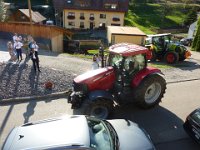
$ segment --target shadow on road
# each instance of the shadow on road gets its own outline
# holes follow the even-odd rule
[[[199,63],[193,59],[191,59],[189,60],[182,61],[175,63],[177,64],[168,64],[164,62],[160,61],[155,62],[151,62],[151,64],[156,65],[156,67],[161,68],[162,70],[163,66],[166,66],[163,68],[169,68],[173,67],[174,68],[178,68],[182,70],[187,70],[191,71],[192,70],[199,69],[200,67],[200,63]]]
[[[28,123],[29,122],[29,118],[34,114],[34,110],[37,104],[36,102],[38,101],[33,100],[32,102],[31,100],[27,106],[26,112],[24,114],[23,112],[24,119],[24,123]]]
[[[137,107],[133,104],[128,105],[116,108],[113,111],[110,115],[108,119],[127,119],[137,123],[137,124],[143,128],[148,132],[151,137],[154,144],[159,147],[163,147],[161,148],[162,150],[164,146],[165,148],[166,143],[171,143],[169,144],[169,148],[174,141],[179,141],[183,140],[190,141],[192,146],[196,149],[197,146],[184,131],[183,126],[184,121],[167,109],[161,106],[157,106],[153,108],[149,109],[141,109]],[[80,115],[83,110],[81,109],[76,109],[78,110],[73,110],[73,114],[76,115]],[[188,150],[187,148],[184,150]]]

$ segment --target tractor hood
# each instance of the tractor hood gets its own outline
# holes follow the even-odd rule
[[[98,77],[107,73],[111,71],[113,71],[113,67],[108,67],[106,68],[101,68],[94,70],[89,71],[76,77],[74,80],[76,83],[82,83],[88,80],[89,79]]]
[[[102,68],[94,70],[92,70],[76,77],[74,80],[74,83],[79,84],[86,84],[89,89],[92,90],[105,90],[110,89],[113,85],[115,78],[114,70],[113,67],[105,67],[107,68]]]

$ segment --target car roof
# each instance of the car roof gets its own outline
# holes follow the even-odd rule
[[[90,142],[89,131],[87,121],[85,116],[65,116],[65,117],[50,119],[40,121],[33,123],[29,123],[15,128],[8,137],[7,142],[6,144],[5,142],[5,149],[13,150],[24,149],[38,149],[46,147],[50,148],[51,147],[60,147],[60,145],[63,147],[74,147],[72,146],[79,147],[83,146],[85,147],[89,147]]]
[[[134,44],[128,43],[118,43],[120,44],[116,44],[109,47],[109,48],[110,53],[113,53],[118,54],[124,56],[130,56],[139,54],[143,54],[147,53],[148,49],[145,47]]]

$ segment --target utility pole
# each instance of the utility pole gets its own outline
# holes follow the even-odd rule
[[[31,2],[32,1],[28,0],[28,6],[29,10],[30,22],[30,33],[32,36],[32,24],[33,26],[32,19],[32,15],[31,6]]]

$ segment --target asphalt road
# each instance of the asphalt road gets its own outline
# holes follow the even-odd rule
[[[170,84],[167,85],[167,90],[162,102],[160,105],[152,109],[147,110],[143,110],[139,109],[133,105],[128,105],[116,110],[111,114],[110,118],[126,118],[138,123],[141,126],[145,128],[152,138],[152,139],[158,150],[175,150],[179,149],[184,150],[198,150],[200,146],[195,143],[185,132],[182,127],[182,125],[186,117],[191,111],[200,106],[200,95],[199,91],[200,87],[200,80],[193,80],[195,81],[182,82]],[[11,129],[15,126],[17,126],[27,122],[39,120],[51,117],[61,116],[67,114],[73,114],[69,104],[67,104],[67,99],[58,99],[54,100],[48,99],[50,100],[38,101],[33,100],[29,102],[23,103],[12,103],[0,106],[0,113],[1,111],[0,120],[0,144],[2,147],[2,144]]]

